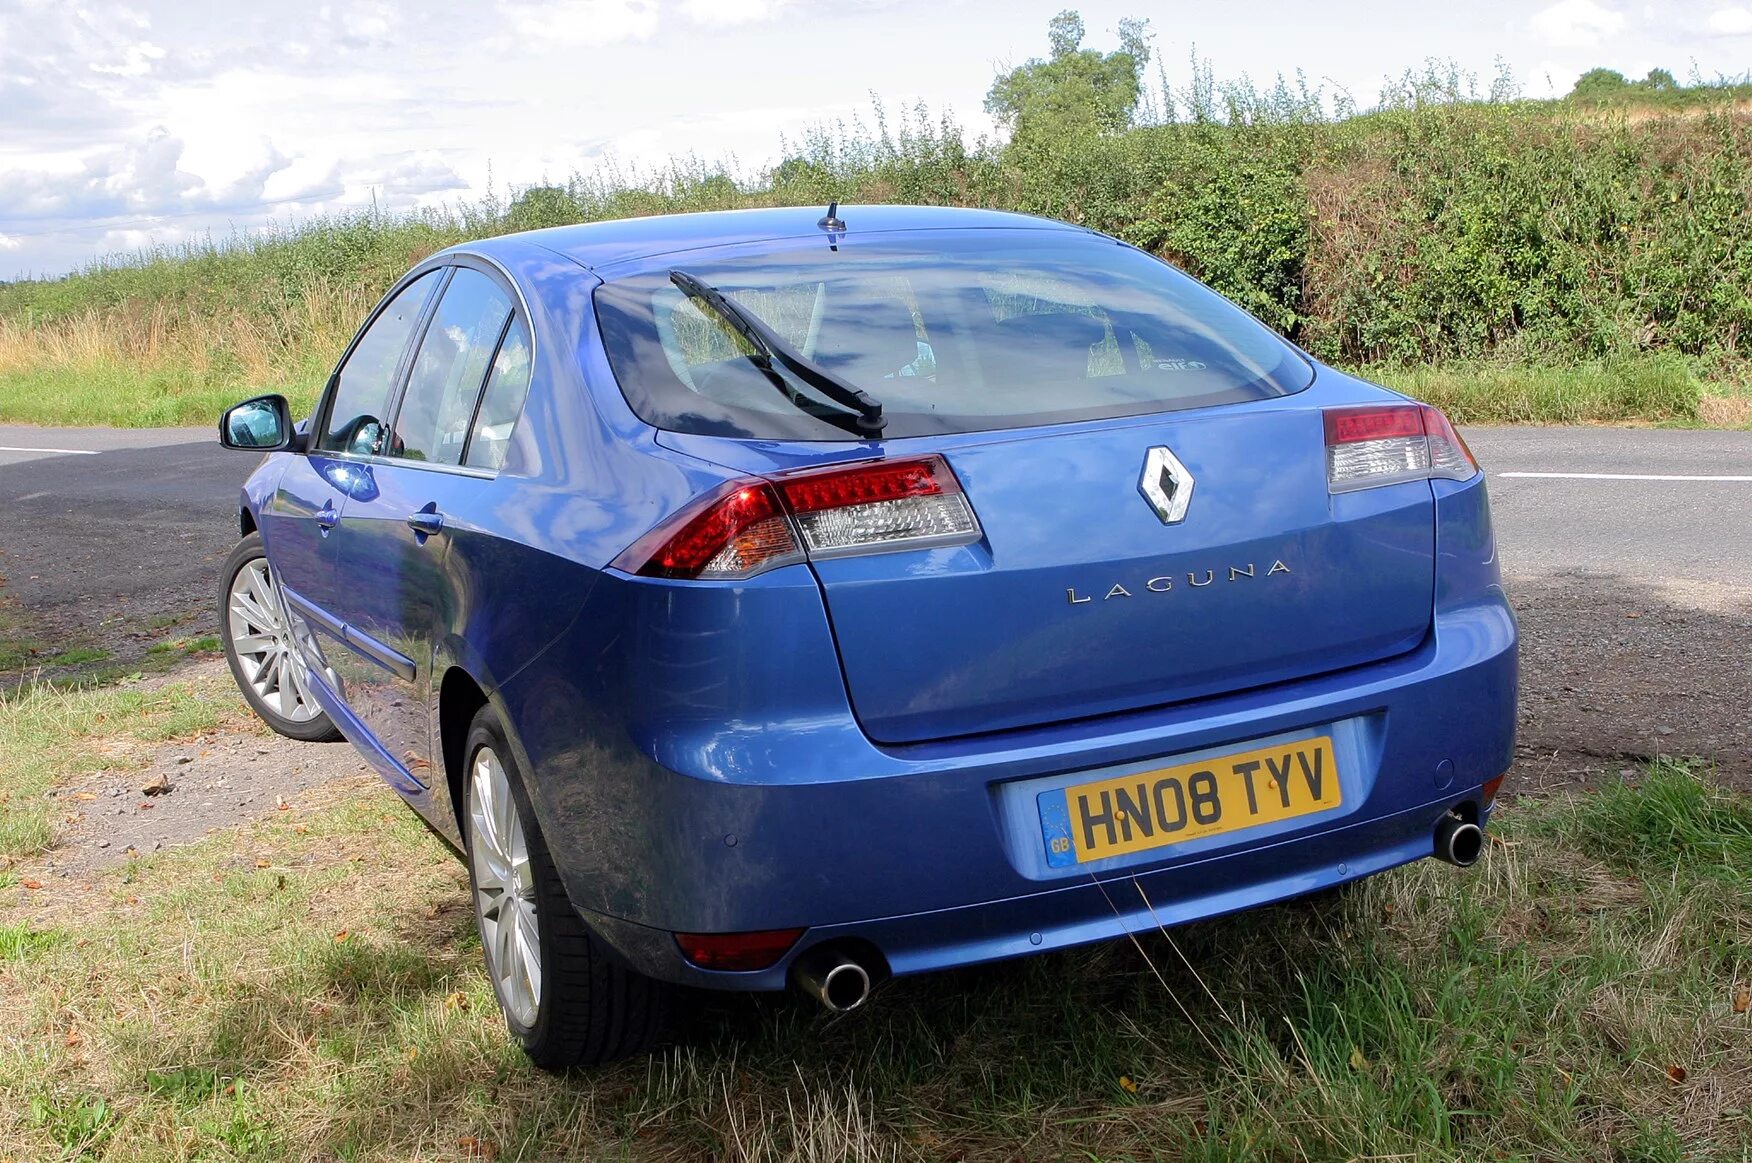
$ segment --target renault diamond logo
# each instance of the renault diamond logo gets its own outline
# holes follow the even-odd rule
[[[1167,447],[1159,446],[1149,449],[1139,487],[1141,492],[1164,524],[1169,525],[1181,522],[1185,518],[1195,485],[1194,477]]]

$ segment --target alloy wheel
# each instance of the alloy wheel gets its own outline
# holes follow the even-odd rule
[[[322,713],[312,696],[303,660],[298,657],[277,583],[265,556],[246,562],[233,578],[227,596],[227,614],[232,648],[246,682],[267,707],[291,723],[308,723]]]
[[[507,1015],[517,1026],[532,1030],[539,1015],[542,982],[540,933],[537,921],[534,881],[526,837],[503,765],[491,747],[482,747],[474,755],[468,793],[470,832],[469,854],[474,878],[477,913],[488,969]]]

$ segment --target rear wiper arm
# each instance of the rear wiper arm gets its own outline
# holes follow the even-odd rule
[[[773,365],[775,361],[828,398],[857,414],[856,427],[859,432],[874,436],[885,428],[882,404],[870,395],[830,373],[793,348],[758,316],[732,301],[719,290],[681,270],[670,270],[670,281],[686,295],[707,305],[754,350],[751,360],[770,377],[777,377]],[[774,378],[788,397],[795,399],[779,379]]]

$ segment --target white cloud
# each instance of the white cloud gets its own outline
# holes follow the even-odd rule
[[[534,41],[539,44],[578,46],[601,46],[626,41],[647,39],[655,33],[659,23],[658,0],[502,0],[500,8],[515,37]]]
[[[134,78],[144,76],[151,71],[155,63],[165,58],[166,50],[148,41],[142,41],[122,48],[122,59],[117,63],[91,62],[88,66],[92,71],[127,78]]]
[[[1529,21],[1532,31],[1548,44],[1558,47],[1573,48],[1593,47],[1623,30],[1627,20],[1622,13],[1590,0],[1561,0],[1536,13]]]
[[[696,23],[711,26],[727,26],[757,22],[771,18],[790,5],[791,0],[683,0],[682,10],[687,17]]]
[[[0,233],[0,251],[16,250],[22,245],[22,241],[9,235]]]
[[[1717,10],[1708,19],[1707,28],[1710,33],[1720,36],[1744,36],[1752,33],[1752,11],[1741,5]]]

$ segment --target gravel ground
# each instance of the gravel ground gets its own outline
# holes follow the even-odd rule
[[[219,729],[159,747],[145,769],[94,775],[62,786],[55,793],[64,814],[59,844],[41,860],[43,873],[77,880],[132,856],[191,843],[212,833],[262,816],[305,810],[307,794],[319,790],[326,801],[334,789],[349,784],[381,786],[353,748],[347,743],[300,743],[272,734],[247,715],[239,701],[239,714]],[[210,660],[177,669],[175,680],[217,676],[231,682],[223,660]],[[384,788],[385,804],[394,797]]]
[[[1752,589],[1702,582],[1641,580],[1601,574],[1515,575],[1507,581],[1522,633],[1520,729],[1512,787],[1526,795],[1610,777],[1656,756],[1698,758],[1714,764],[1723,783],[1752,792]]]

